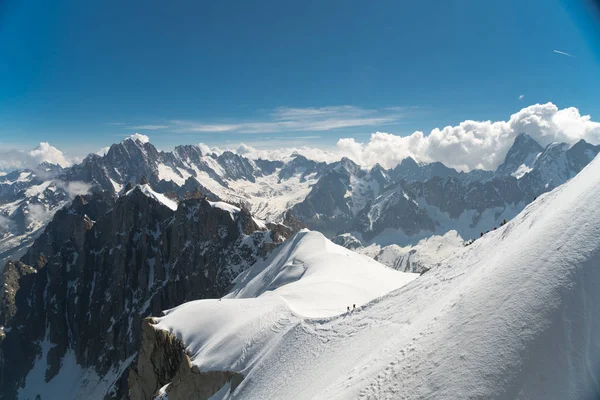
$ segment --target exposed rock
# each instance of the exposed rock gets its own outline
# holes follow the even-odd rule
[[[19,261],[9,261],[6,265],[4,270],[0,276],[0,288],[2,289],[2,293],[0,293],[0,327],[8,325],[17,311],[15,299],[20,286],[19,280],[26,275],[37,272],[34,268]]]
[[[130,399],[138,400],[153,398],[157,396],[161,387],[170,400],[203,399],[208,399],[226,384],[230,382],[230,390],[233,391],[243,379],[243,375],[230,371],[200,371],[191,364],[189,356],[185,353],[185,345],[171,333],[153,327],[153,318],[146,318],[142,324],[142,336],[137,364],[129,371],[129,389]]]
[[[56,213],[53,220],[23,258],[39,272],[22,277],[15,301],[16,309],[6,336],[1,345],[2,357],[0,391],[8,399],[14,398],[35,363],[44,363],[46,381],[50,380],[59,372],[66,353],[72,351],[80,368],[92,368],[101,378],[114,371],[123,371],[136,356],[139,345],[142,318],[191,300],[221,297],[237,275],[287,236],[288,228],[277,228],[277,234],[258,226],[250,214],[243,209],[233,212],[199,197],[181,201],[175,212],[136,188],[114,201],[111,196],[100,194],[78,197],[70,206]],[[127,388],[125,375],[120,376],[107,396],[121,398]],[[52,344],[46,359],[38,360],[42,340]]]

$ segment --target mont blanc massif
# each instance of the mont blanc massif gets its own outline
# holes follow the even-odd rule
[[[0,175],[0,284],[0,399],[314,399],[378,398],[401,399],[597,399],[600,391],[600,159],[595,159],[600,148],[582,140],[574,144],[556,143],[543,147],[526,134],[519,134],[498,169],[460,172],[439,162],[423,163],[407,157],[393,168],[363,168],[347,157],[327,164],[294,152],[281,159],[252,159],[230,151],[206,153],[194,145],[177,146],[170,152],[159,151],[139,134],[114,145],[103,155],[92,154],[66,169],[49,163]]]

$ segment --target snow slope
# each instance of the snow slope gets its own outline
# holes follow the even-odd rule
[[[275,254],[265,261],[259,262],[238,277],[234,289],[223,300],[201,300],[187,303],[167,311],[156,326],[174,333],[186,343],[192,362],[204,370],[229,370],[244,373],[260,359],[265,348],[269,348],[282,337],[288,329],[308,317],[325,318],[340,315],[349,316],[345,309],[354,304],[358,306],[411,281],[418,275],[394,271],[365,256],[360,255],[332,243],[319,233],[304,230],[283,244]]]
[[[326,318],[304,318],[297,314],[289,314],[276,319],[254,319],[253,325],[267,331],[276,322],[275,333],[267,340],[254,342],[253,331],[243,328],[234,333],[235,326],[231,322],[224,337],[221,332],[211,332],[218,310],[215,305],[239,302],[237,309],[227,320],[245,319],[244,305],[273,298],[289,301],[276,293],[286,287],[273,282],[294,282],[301,273],[301,264],[282,276],[274,265],[273,275],[252,271],[241,277],[231,297],[222,301],[188,303],[170,312],[160,322],[161,327],[175,332],[189,347],[196,360],[205,354],[203,343],[193,341],[195,335],[204,335],[207,340],[237,339],[233,346],[244,344],[252,349],[249,357],[242,347],[237,350],[245,378],[233,393],[225,393],[224,398],[321,398],[462,399],[466,398],[547,399],[594,399],[600,396],[600,233],[600,159],[596,159],[577,176],[566,184],[540,197],[505,226],[487,234],[470,246],[456,252],[436,267],[409,283],[358,308],[355,312]],[[206,308],[194,316],[203,322],[188,322],[183,311],[195,304]],[[304,310],[302,299],[290,298],[290,309]],[[212,357],[218,361],[220,349],[213,349]],[[240,300],[246,294],[260,297]],[[288,251],[299,244],[288,242]],[[206,369],[212,365],[199,363]]]
[[[384,265],[397,270],[407,272],[421,272],[437,264],[444,259],[448,257],[456,251],[464,248],[464,241],[456,231],[452,230],[443,235],[436,235],[423,239],[413,246],[408,246],[402,247],[394,244],[383,247],[375,244],[354,250],[361,254],[368,255]]]
[[[126,193],[127,196],[132,193],[136,189],[141,191],[142,193],[151,198],[166,206],[174,211],[177,210],[177,202],[168,198],[165,194],[158,193],[151,188],[149,184],[142,184],[138,185]]]

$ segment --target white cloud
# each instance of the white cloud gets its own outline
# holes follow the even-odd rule
[[[203,155],[207,155],[212,154],[220,155],[223,151],[223,150],[217,147],[211,147],[204,143],[199,143],[198,145]]]
[[[57,187],[61,188],[67,192],[68,196],[72,199],[79,195],[84,195],[89,194],[91,189],[92,185],[88,183],[80,181],[65,182],[60,180],[55,180],[54,182]]]
[[[26,217],[29,223],[36,222],[41,222],[46,220],[49,218],[50,214],[42,204],[30,204],[26,207],[28,212]]]
[[[241,143],[236,150],[231,150],[248,158],[253,159],[279,160],[286,161],[290,159],[296,154],[300,154],[309,159],[319,162],[331,162],[338,161],[343,155],[339,150],[335,149],[330,150],[306,146],[286,147],[278,148],[260,149]]]
[[[339,151],[363,165],[371,166],[378,162],[385,167],[393,167],[408,155],[422,162],[440,161],[449,166],[466,171],[477,168],[494,170],[502,161],[518,133],[527,133],[544,146],[554,141],[573,143],[581,139],[595,144],[600,143],[600,123],[591,121],[590,116],[580,115],[579,110],[573,107],[560,110],[552,103],[529,106],[512,115],[508,121],[465,121],[456,126],[448,126],[442,129],[435,128],[428,136],[419,131],[405,137],[379,132],[372,134],[369,143],[359,143],[352,139],[340,139],[337,144]]]
[[[0,215],[0,235],[4,234],[8,232],[10,228],[10,223],[11,223],[9,218],[1,214]]]
[[[130,134],[129,138],[139,141],[142,143],[147,143],[150,141],[149,136],[143,134],[137,133],[135,133],[131,135]]]
[[[68,160],[60,150],[46,142],[41,142],[38,147],[28,153],[31,158],[36,161],[38,165],[43,162],[48,162],[52,164],[57,164],[63,167],[67,167],[71,165],[71,161]]]
[[[102,156],[103,156],[109,152],[110,146],[106,146],[97,151],[96,152],[95,154]]]
[[[285,160],[295,152],[317,161],[335,161],[345,156],[366,167],[371,167],[378,163],[387,168],[394,167],[405,158],[410,156],[419,161],[426,162],[440,161],[448,166],[465,171],[479,168],[494,170],[504,159],[505,155],[519,133],[527,133],[544,146],[556,141],[572,143],[582,139],[595,144],[600,143],[600,123],[592,121],[590,116],[580,115],[578,109],[573,107],[561,109],[550,103],[529,106],[512,115],[508,121],[464,121],[457,125],[434,129],[427,135],[419,130],[408,136],[400,136],[383,132],[373,133],[368,142],[362,143],[352,138],[339,139],[335,149],[329,150],[310,147],[297,147],[274,149],[260,149],[242,144],[237,151],[250,158],[280,159]]]
[[[575,56],[569,53],[557,50],[553,50],[553,52],[558,54],[570,57],[575,58]]]
[[[518,98],[520,99],[518,100],[523,100],[525,96],[523,95],[525,94],[521,94],[521,96],[520,94]]]
[[[394,107],[382,110],[368,109],[352,106],[331,106],[318,108],[297,108],[279,107],[271,112],[266,120],[260,121],[246,121],[234,123],[209,123],[177,120],[172,122],[175,126],[174,131],[178,132],[221,133],[227,132],[244,133],[300,132],[305,131],[325,131],[342,128],[368,126],[380,126],[398,123],[402,116],[401,109]]]
[[[166,125],[139,125],[137,126],[131,126],[127,127],[127,129],[134,130],[155,130],[166,129],[170,127]]]
[[[18,149],[4,149],[0,150],[0,170],[7,170],[22,169],[26,168],[33,169],[43,162],[47,162],[65,167],[72,165],[72,160],[66,157],[63,152],[46,142],[41,142],[36,148],[28,152]]]

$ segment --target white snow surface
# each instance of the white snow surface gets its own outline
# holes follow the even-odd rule
[[[434,266],[458,250],[464,248],[464,241],[460,235],[454,229],[443,235],[436,235],[419,241],[416,245],[402,247],[394,244],[383,247],[375,244],[362,248],[355,249],[358,253],[370,256],[379,262],[389,267],[400,271],[415,272],[420,272],[425,269]]]
[[[304,230],[283,244],[275,254],[266,260],[259,262],[236,278],[234,290],[222,300],[200,300],[187,303],[165,312],[165,316],[159,319],[157,327],[172,332],[186,344],[193,363],[203,370],[230,370],[244,373],[261,358],[264,350],[280,340],[287,330],[308,318],[328,318],[342,315],[349,317],[346,309],[356,303],[357,307],[383,294],[410,282],[418,275],[398,272],[388,268],[365,256],[360,255],[332,243],[320,233]]]
[[[517,170],[510,174],[514,177],[518,179],[522,178],[525,174],[529,173],[529,172],[533,169],[525,164],[521,164],[517,169]]]
[[[168,198],[163,194],[155,192],[147,183],[142,185],[138,185],[126,193],[126,195],[131,194],[137,187],[147,196],[155,200],[169,208],[174,211],[177,209],[177,202]]]
[[[572,180],[551,192],[540,196],[509,223],[477,240],[472,245],[454,253],[422,276],[381,297],[359,306],[355,312],[332,316],[322,304],[337,296],[327,294],[340,284],[329,285],[327,280],[336,281],[341,275],[325,272],[311,285],[303,284],[304,279],[311,279],[309,260],[315,253],[313,245],[299,257],[287,257],[303,244],[298,238],[285,243],[267,268],[259,270],[257,265],[239,278],[235,289],[226,299],[188,303],[170,311],[160,320],[159,327],[173,332],[184,341],[201,370],[227,368],[242,372],[246,377],[234,392],[227,392],[222,398],[246,398],[345,399],[349,398],[434,399],[498,398],[505,399],[591,399],[600,396],[600,197],[600,157]],[[370,274],[356,275],[355,283],[371,287],[369,280],[379,280]],[[341,306],[358,297],[359,289],[351,284],[347,300],[338,299]],[[378,264],[365,263],[364,271],[376,272]],[[332,257],[343,260],[343,251],[334,251]],[[316,316],[322,313],[320,318],[305,318],[302,312]],[[343,263],[335,267],[339,273],[347,265]],[[326,271],[333,263],[325,261]]]
[[[295,204],[303,201],[310,191],[311,187],[317,180],[316,174],[308,175],[304,181],[297,175],[284,180],[279,180],[277,172],[266,176],[257,177],[255,183],[245,180],[233,180],[227,181],[228,187],[224,187],[205,172],[197,170],[196,180],[225,201],[237,203],[244,202],[250,206],[252,214],[256,217],[268,221],[280,221],[283,213]]]
[[[242,210],[238,207],[225,202],[219,201],[216,202],[208,201],[210,205],[214,208],[218,208],[225,211],[229,212],[232,216],[233,219],[233,214],[240,212]]]
[[[181,172],[185,170],[179,169],[177,173],[173,168],[164,164],[158,164],[157,169],[158,173],[158,177],[160,180],[171,181],[180,186],[184,184],[187,177],[192,176],[186,172],[184,176]]]

